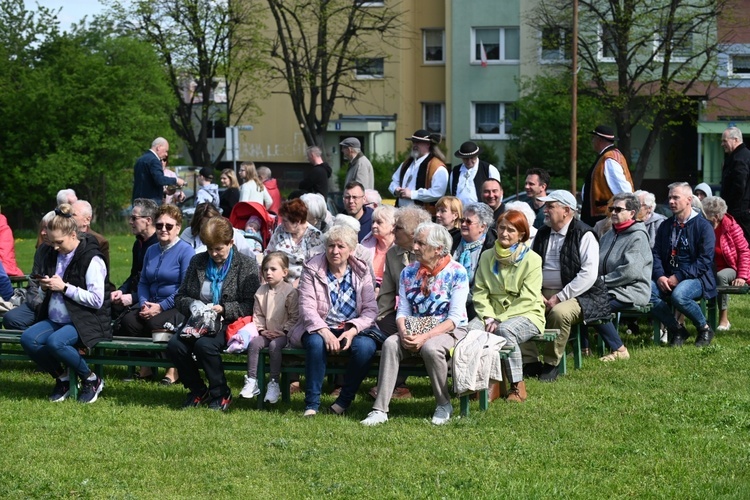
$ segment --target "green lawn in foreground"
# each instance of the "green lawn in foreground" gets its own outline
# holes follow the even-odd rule
[[[218,414],[202,408],[186,411],[177,410],[185,395],[183,389],[142,382],[123,383],[124,370],[107,367],[101,400],[87,407],[71,401],[55,404],[46,401],[52,382],[28,363],[3,363],[0,367],[0,482],[3,498],[63,497],[170,498],[307,498],[324,496],[356,498],[554,498],[750,498],[750,370],[748,366],[750,327],[750,298],[732,297],[730,313],[733,331],[719,335],[711,347],[701,350],[688,345],[680,350],[651,346],[647,335],[623,338],[631,351],[632,360],[607,364],[586,357],[583,368],[551,384],[528,381],[529,401],[520,405],[496,401],[485,414],[473,403],[471,416],[438,428],[428,422],[435,405],[426,379],[409,379],[416,398],[391,404],[391,422],[369,429],[358,424],[372,405],[365,393],[375,382],[367,379],[349,416],[302,419],[303,395],[295,395],[290,405],[280,404],[267,411],[255,410],[255,401],[236,400],[227,414]],[[232,372],[228,377],[236,396],[242,385],[242,374]],[[113,238],[129,259],[130,245]]]

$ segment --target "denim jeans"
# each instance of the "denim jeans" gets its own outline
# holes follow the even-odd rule
[[[2,324],[6,329],[15,330],[25,330],[34,324],[36,320],[36,316],[34,310],[30,307],[28,303],[24,303],[19,306],[5,313],[2,319]]]
[[[707,324],[706,319],[701,310],[700,305],[695,301],[703,296],[703,288],[700,279],[687,279],[677,284],[671,293],[664,293],[659,290],[655,282],[652,281],[652,291],[651,295],[652,313],[659,321],[671,329],[677,329],[679,326],[670,307],[670,303],[678,311],[682,313],[694,323],[697,329]]]
[[[73,324],[63,324],[55,323],[49,320],[45,320],[32,325],[21,334],[21,344],[26,354],[39,365],[41,369],[48,372],[55,378],[64,373],[60,363],[68,367],[72,367],[82,379],[88,377],[91,372],[86,363],[75,346],[79,341],[78,333]]]
[[[600,325],[593,326],[594,330],[598,333],[607,346],[614,352],[624,345],[614,324],[614,322],[610,321],[610,322]],[[620,310],[630,307],[630,306],[610,297],[610,307],[612,312],[615,313]]]
[[[351,345],[348,351],[349,359],[342,389],[336,403],[344,409],[348,408],[353,400],[360,385],[368,371],[377,347],[374,340],[366,336],[358,335],[352,339]],[[320,397],[326,369],[327,353],[324,339],[321,335],[305,333],[302,337],[302,343],[306,351],[305,368],[306,383],[305,400],[305,409],[318,410],[320,405]]]

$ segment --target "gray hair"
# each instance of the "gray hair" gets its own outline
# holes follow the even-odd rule
[[[157,147],[160,146],[168,144],[168,142],[165,138],[161,137],[158,137],[152,141],[151,147],[152,149]]]
[[[635,215],[637,215],[640,209],[640,202],[637,196],[633,193],[622,192],[617,194],[613,196],[612,201],[613,203],[617,201],[625,201],[625,208],[628,210],[633,210]]]
[[[265,166],[261,166],[256,169],[256,171],[260,179],[264,181],[269,179],[273,176],[272,175],[271,169]]]
[[[322,156],[322,151],[320,147],[316,146],[311,146],[306,149],[306,155],[310,155],[313,154],[318,156]]]
[[[639,197],[639,201],[640,201],[642,205],[653,210],[656,206],[656,201],[655,196],[653,193],[643,190],[637,190],[634,194]]]
[[[728,127],[725,131],[727,138],[731,138],[739,140],[741,142],[743,141],[743,137],[742,133],[739,128],[735,127]]]
[[[93,212],[91,204],[87,201],[83,200],[79,200],[72,204],[74,211],[78,212],[80,216],[86,216],[90,217],[93,216]]]
[[[528,203],[520,201],[513,201],[505,204],[505,211],[514,210],[521,212],[526,218],[530,228],[533,227],[536,218],[536,214],[531,208]]]
[[[372,220],[377,220],[391,225],[395,225],[395,221],[396,211],[395,207],[390,205],[380,205],[375,208],[371,216]]]
[[[421,224],[432,221],[431,213],[417,206],[411,205],[396,209],[395,222],[401,225],[406,232],[415,234],[415,229]]]
[[[426,245],[436,249],[440,248],[440,256],[450,255],[453,240],[447,229],[440,225],[432,222],[426,222],[418,225],[414,233],[416,236],[422,233],[427,233]]]
[[[58,206],[66,203],[71,204],[77,200],[76,192],[72,189],[63,189],[59,190],[56,196],[56,201]]]
[[[490,206],[482,202],[476,202],[478,203],[473,203],[464,208],[464,218],[469,214],[473,214],[477,216],[480,224],[487,227],[491,226],[493,222],[494,212]]]
[[[358,233],[361,229],[361,225],[359,221],[354,217],[344,214],[339,214],[334,217],[332,226],[345,226],[350,228]]]
[[[354,251],[358,244],[358,236],[356,231],[347,225],[333,225],[323,236],[323,242],[326,247],[332,242],[342,242],[353,251]]]
[[[306,205],[308,212],[308,222],[310,222],[317,227],[319,221],[324,221],[326,217],[327,207],[324,197],[318,193],[306,193],[300,196],[300,200]],[[316,222],[312,222],[313,219]]]
[[[711,196],[703,199],[702,204],[704,212],[707,218],[711,218],[718,215],[719,220],[723,219],[727,212],[727,205],[723,198],[715,196]]]
[[[373,189],[365,189],[365,199],[368,204],[373,204],[379,206],[382,204],[382,198],[380,194],[377,190]]]
[[[157,210],[158,206],[153,200],[144,198],[138,198],[133,201],[133,208],[138,207],[140,208],[140,215],[143,217],[149,217],[153,220]]]

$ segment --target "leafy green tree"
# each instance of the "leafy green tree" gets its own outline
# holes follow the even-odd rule
[[[41,40],[18,73],[18,81],[12,93],[4,93],[2,97],[4,134],[0,136],[1,166],[6,175],[2,188],[3,206],[15,209],[18,221],[24,217],[34,222],[54,204],[54,195],[60,188],[73,187],[81,197],[91,202],[101,221],[128,204],[133,184],[132,167],[136,159],[156,136],[169,134],[169,113],[174,106],[160,61],[150,46],[131,37],[115,35],[108,21],[99,19],[89,26],[82,25],[65,34],[54,33]],[[15,60],[3,58],[0,64],[9,64]]]
[[[263,81],[265,73],[262,58],[263,44],[261,20],[262,16],[254,0],[133,0],[126,2],[111,0],[110,5],[114,16],[127,32],[151,44],[166,68],[169,83],[175,102],[171,123],[173,130],[185,143],[194,165],[215,166],[223,159],[223,148],[218,155],[213,155],[208,142],[215,124],[237,125],[252,112],[260,113],[254,99],[265,96]],[[218,96],[223,84],[226,95]]]
[[[522,96],[515,104],[518,116],[513,123],[513,137],[506,151],[505,160],[506,168],[503,173],[503,184],[514,185],[517,175],[524,179],[526,170],[533,167],[543,168],[549,172],[552,177],[569,178],[570,166],[571,92],[572,79],[566,75],[558,76],[543,75],[532,79],[524,80],[521,84]],[[578,100],[578,136],[577,145],[579,170],[590,167],[596,156],[591,145],[591,136],[589,132],[605,119],[606,113],[596,99],[582,92]],[[555,186],[560,188],[564,185],[569,189],[569,183]]]

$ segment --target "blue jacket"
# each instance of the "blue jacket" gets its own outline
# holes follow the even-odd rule
[[[175,296],[184,278],[191,260],[195,253],[191,245],[179,238],[176,244],[164,252],[161,251],[161,245],[157,243],[149,247],[146,252],[138,288],[139,306],[143,306],[145,302],[159,303],[163,311],[175,307]]]
[[[134,167],[134,184],[131,202],[138,198],[153,199],[158,205],[162,205],[163,195],[163,186],[177,184],[176,178],[168,177],[164,175],[161,162],[155,153],[148,149],[137,161]]]
[[[9,301],[13,295],[14,291],[12,284],[4,268],[0,262],[0,296],[4,300]]]
[[[663,276],[668,277],[674,274],[680,282],[689,279],[698,279],[702,282],[704,298],[711,299],[717,295],[714,271],[714,260],[715,234],[712,225],[703,217],[699,215],[689,219],[681,231],[675,225],[675,217],[670,217],[659,226],[652,251],[653,255],[653,263],[652,280],[656,281]],[[676,259],[678,266],[674,269],[670,263],[672,230],[675,229],[675,235],[679,234]]]

